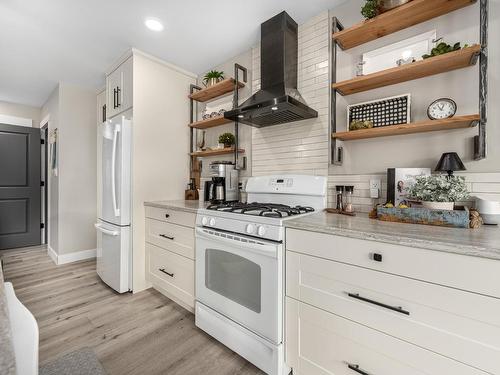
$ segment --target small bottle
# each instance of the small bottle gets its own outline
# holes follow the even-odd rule
[[[339,211],[343,211],[344,208],[343,199],[344,186],[338,185],[336,187],[336,209]]]
[[[345,186],[344,191],[344,200],[343,198],[344,206],[344,211],[350,213],[354,212],[353,205],[353,194],[354,186]]]

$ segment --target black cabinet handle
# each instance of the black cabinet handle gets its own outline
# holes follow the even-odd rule
[[[382,262],[383,257],[382,254],[378,253],[374,253],[372,254],[372,258],[374,261],[381,262]]]
[[[117,108],[121,106],[120,99],[120,94],[121,90],[119,86],[118,85],[116,89],[117,95]]]
[[[401,307],[396,307],[392,306],[376,301],[363,297],[356,293],[347,293],[348,296],[355,299],[359,300],[378,306],[406,315],[410,315],[410,312],[405,310]]]
[[[171,216],[169,214],[165,214],[165,218],[169,219],[168,218]]]
[[[164,268],[160,268],[159,271],[171,277],[174,277],[174,273],[170,273],[165,270]]]
[[[358,366],[360,365],[352,364],[347,363],[349,369],[360,374],[365,375],[372,375],[367,372],[363,370]]]
[[[159,234],[160,237],[171,240],[174,240],[174,237],[166,235],[167,234]]]
[[[113,92],[113,107],[115,110],[117,106],[116,103],[116,90],[114,87]]]
[[[106,120],[106,104],[104,104],[102,108],[102,122],[105,122]]]

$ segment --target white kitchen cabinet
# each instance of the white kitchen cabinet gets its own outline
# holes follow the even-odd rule
[[[194,226],[196,214],[189,212],[147,206],[145,207],[146,215],[146,278],[154,288],[189,311],[194,312],[195,294],[194,290],[195,272],[195,254],[194,247],[195,241]]]
[[[106,83],[107,101],[106,106],[107,118],[111,118],[122,112],[123,112],[129,109],[133,106],[133,57],[130,57],[109,74],[106,79]]]
[[[441,355],[411,344],[349,320],[287,297],[286,302],[286,361],[293,369],[293,375],[352,375],[359,374],[382,375],[442,375],[446,374],[461,375],[486,375],[487,373]]]
[[[373,241],[293,229],[286,229],[286,338],[287,364],[294,369],[294,374],[353,374],[357,371],[346,366],[346,362],[356,364],[367,374],[500,374],[500,306],[499,289],[500,262],[495,260],[416,248]]]

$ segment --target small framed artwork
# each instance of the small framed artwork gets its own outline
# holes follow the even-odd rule
[[[431,176],[431,168],[389,168],[387,171],[387,202],[392,202],[396,207],[400,204],[405,204],[409,206],[411,202],[408,193],[409,188],[415,183],[417,176]]]
[[[368,52],[362,55],[362,69],[363,75],[366,75],[422,59],[422,55],[430,53],[431,50],[434,46],[436,38],[436,29],[404,40],[399,42],[388,45]]]

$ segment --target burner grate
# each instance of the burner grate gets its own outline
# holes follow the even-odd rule
[[[250,215],[266,217],[279,218],[287,217],[312,212],[315,210],[311,207],[303,206],[290,206],[282,204],[268,203],[261,203],[255,202],[251,203],[231,202],[226,203],[212,204],[207,207],[208,210],[222,211],[227,212],[234,212],[234,213]]]

